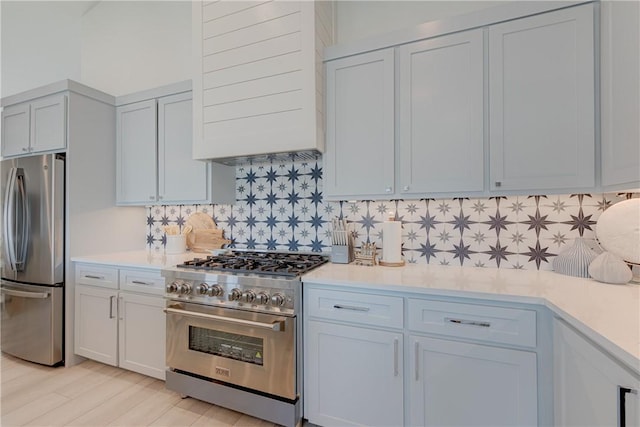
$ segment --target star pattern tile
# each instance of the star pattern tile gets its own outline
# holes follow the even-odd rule
[[[380,249],[383,243],[382,225],[390,213],[403,224],[402,252],[407,263],[473,266],[491,268],[538,269],[552,270],[552,259],[577,237],[595,238],[595,225],[600,214],[615,203],[633,197],[640,197],[639,193],[620,193],[514,196],[506,197],[360,201],[324,201],[322,160],[301,162],[248,165],[236,167],[236,203],[232,205],[185,205],[148,207],[145,218],[146,244],[151,249],[161,250],[166,240],[164,225],[177,225],[182,229],[189,216],[196,212],[209,214],[236,248],[314,252],[329,252],[331,243],[331,220],[337,218],[346,219],[358,246],[363,242],[375,242]]]

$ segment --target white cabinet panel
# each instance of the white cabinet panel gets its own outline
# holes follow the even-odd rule
[[[136,204],[152,203],[157,200],[156,189],[157,158],[156,141],[157,136],[156,113],[156,100],[149,100],[123,106],[117,108],[117,118],[116,122],[117,130],[117,201],[122,204]]]
[[[594,58],[594,37],[593,4],[585,5],[507,22],[489,27],[489,41],[490,165],[491,171],[490,190],[592,189],[595,185]]]
[[[29,104],[20,104],[6,107],[2,110],[2,153],[3,157],[17,156],[23,154],[28,154],[29,150],[30,120],[29,114],[30,110]]]
[[[117,295],[117,291],[82,285],[75,285],[75,322],[74,343],[75,353],[106,364],[117,366],[118,362],[118,340]]]
[[[310,422],[320,425],[329,426],[334,425],[403,426],[403,369],[402,362],[403,334],[399,332],[391,332],[312,321],[309,321],[306,333],[306,342],[305,387],[312,387],[304,392],[307,400],[305,416]]]
[[[165,379],[166,323],[164,311],[164,301],[162,297],[138,295],[121,291],[119,295],[118,311],[119,323],[118,337],[119,341],[119,366],[131,370],[164,380]]]
[[[328,62],[326,66],[327,78],[327,145],[324,157],[325,172],[324,176],[325,196],[330,199],[388,197],[394,193],[394,92],[394,49],[386,49]]]
[[[640,426],[638,393],[640,389],[640,378],[628,371],[563,322],[556,319],[554,323],[554,370],[555,424],[561,426]],[[620,387],[631,389],[634,393],[624,393],[621,398]],[[625,413],[625,424],[620,418]]]
[[[535,353],[459,342],[412,336],[410,342],[410,395],[409,426],[537,426],[537,374]]]
[[[604,190],[628,190],[640,187],[640,105],[640,3],[633,1],[602,1],[601,7],[601,102],[602,183]]]
[[[403,194],[417,195],[426,193],[483,191],[484,187],[484,68],[483,29],[478,29],[404,45],[398,48],[399,62],[399,109],[400,185],[399,191]]]
[[[31,152],[40,152],[58,150],[63,150],[66,146],[66,140],[67,122],[66,118],[67,106],[67,97],[64,95],[54,95],[31,102]]]

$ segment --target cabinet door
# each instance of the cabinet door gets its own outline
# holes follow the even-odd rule
[[[399,119],[400,193],[405,194],[416,194],[446,192],[481,192],[484,188],[484,127],[483,123],[484,105],[483,31],[479,29],[405,45],[399,48]]]
[[[166,323],[164,310],[164,301],[162,297],[140,295],[124,292],[120,292],[119,297],[118,309],[119,323],[119,366],[123,368],[164,380],[165,376],[165,361]]]
[[[31,102],[30,140],[30,152],[39,152],[61,150],[66,147],[66,140],[67,122],[66,118],[67,106],[67,99],[66,95],[53,95]]]
[[[605,189],[627,190],[640,187],[640,116],[640,3],[636,2],[602,1],[601,6],[601,80],[602,109],[601,111],[602,184]]]
[[[117,291],[82,285],[75,285],[75,322],[74,345],[76,354],[110,365],[117,366],[118,360],[117,344],[118,346]]]
[[[2,156],[7,157],[19,155],[28,154],[29,148],[30,129],[29,120],[29,104],[19,104],[13,106],[5,107],[2,112]]]
[[[555,424],[559,426],[640,426],[638,399],[638,392],[640,388],[640,377],[629,372],[564,323],[556,319],[554,323],[554,380]],[[620,386],[632,390],[636,393],[625,393],[621,399]],[[620,418],[625,413],[625,424]]]
[[[504,190],[591,189],[595,186],[594,77],[594,36],[593,5],[589,4],[495,25],[489,28],[490,168],[490,190]]]
[[[327,118],[326,151],[324,157],[325,171],[324,175],[325,195],[331,199],[379,197],[391,197],[394,192],[394,53],[392,48],[328,62],[326,66],[327,78]]]
[[[402,352],[403,334],[398,333],[319,322],[309,321],[306,333],[305,370],[305,382],[306,416],[311,423],[323,425],[403,426],[403,379]]]
[[[412,336],[410,340],[410,361],[411,371],[408,377],[410,394],[409,426],[439,426],[443,425],[460,426],[537,426],[537,386],[536,353],[452,341]]]
[[[192,113],[192,97],[190,92],[166,97],[158,99],[158,184],[159,200],[163,203],[196,203],[208,201],[208,166],[206,162],[193,160],[192,153],[193,128]]]
[[[116,178],[117,184],[117,204],[137,204],[152,203],[157,200],[157,145],[156,100],[150,100],[122,106],[117,108],[117,174]]]

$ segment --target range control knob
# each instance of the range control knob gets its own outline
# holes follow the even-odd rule
[[[271,298],[271,304],[274,306],[282,306],[284,305],[286,300],[285,296],[279,293],[275,293]]]
[[[191,293],[191,289],[192,289],[191,285],[188,283],[183,283],[185,282],[181,283],[177,286],[177,292],[181,295],[187,295]]]
[[[239,288],[235,288],[231,290],[231,291],[228,295],[228,299],[231,301],[237,301],[241,299],[242,293]]]
[[[243,292],[242,295],[242,301],[249,303],[252,303],[255,299],[256,295],[254,291],[250,290]]]
[[[218,297],[223,295],[224,293],[224,289],[219,285],[213,285],[209,288],[208,293],[208,295],[214,297]]]
[[[209,285],[203,282],[203,283],[198,284],[195,288],[195,292],[199,295],[207,295],[209,291]]]
[[[270,297],[268,293],[264,292],[259,292],[256,297],[255,302],[258,304],[266,305],[267,304],[270,302]]]
[[[166,285],[166,292],[169,293],[176,293],[178,288],[178,286],[180,283],[179,281],[175,281],[171,283]]]

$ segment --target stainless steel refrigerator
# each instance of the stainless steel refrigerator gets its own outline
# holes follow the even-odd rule
[[[64,266],[65,158],[60,153],[5,160],[0,166],[2,204],[2,266],[0,286],[1,339],[0,344],[1,351],[26,360],[46,365],[55,365],[63,362],[64,346],[64,285],[65,275]]]

